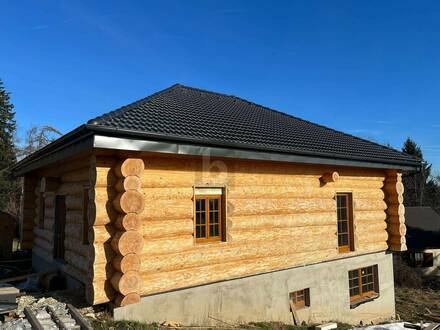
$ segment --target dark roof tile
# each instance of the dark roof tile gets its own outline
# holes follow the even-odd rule
[[[98,117],[89,121],[89,124],[142,133],[154,133],[165,138],[178,137],[182,139],[197,140],[202,144],[223,145],[232,143],[244,148],[255,149],[264,149],[268,151],[281,151],[294,154],[315,154],[323,156],[379,162],[415,165],[419,160],[399,151],[286,114],[236,97],[202,90],[177,84],[143,99]]]

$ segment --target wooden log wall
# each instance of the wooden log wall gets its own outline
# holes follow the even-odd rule
[[[113,168],[118,180],[115,185],[118,194],[113,201],[113,207],[119,212],[116,223],[117,232],[112,236],[111,246],[117,255],[112,261],[115,272],[111,279],[112,287],[119,293],[114,303],[118,306],[122,306],[140,301],[140,296],[142,288],[142,278],[139,272],[141,265],[141,259],[140,255],[143,247],[143,237],[139,232],[140,222],[139,215],[143,210],[145,205],[144,198],[141,189],[141,176],[144,170],[144,163],[142,159],[136,158],[128,158],[121,161]]]
[[[254,161],[228,160],[207,160],[199,158],[161,156],[152,154],[141,159],[126,159],[120,163],[115,159],[98,157],[93,180],[95,184],[93,210],[95,238],[94,288],[95,304],[115,299],[118,306],[138,301],[140,296],[259,273],[368,253],[387,250],[390,244],[395,244],[395,236],[388,243],[390,230],[387,221],[391,213],[398,213],[400,206],[391,204],[392,194],[389,189],[389,175],[384,170],[362,169]],[[203,244],[195,242],[193,235],[194,187],[224,187],[227,193],[226,218],[226,242]],[[341,254],[337,251],[336,192],[348,192],[353,194],[355,251]]]
[[[91,289],[90,260],[93,250],[90,245],[83,241],[84,197],[85,192],[90,186],[89,172],[90,166],[90,157],[83,158],[65,163],[53,168],[47,168],[37,173],[32,177],[25,177],[25,191],[23,199],[23,224],[22,245],[32,247],[33,253],[53,266],[58,268],[84,284],[86,288]],[[55,213],[55,195],[66,195],[66,217],[64,249],[64,264],[56,263],[53,257],[54,247]],[[44,221],[40,223],[39,218],[40,210],[40,193],[44,194]]]
[[[209,172],[202,160],[188,160],[165,158],[147,158],[142,181],[143,190],[146,200],[146,208],[142,215],[142,229],[145,241],[141,268],[144,281],[144,294],[148,294],[262,272],[285,268],[387,249],[386,219],[383,186],[385,172],[376,170],[348,169],[275,163],[236,161],[221,161],[220,168],[226,169],[227,173],[208,166]],[[192,186],[227,186],[227,242],[207,245],[195,244],[193,238],[193,211]],[[334,197],[336,192],[352,192],[354,199],[355,251],[344,255],[338,253],[336,231],[336,205]],[[336,171],[340,177],[323,184],[322,175]]]
[[[23,196],[21,208],[20,229],[20,244],[22,249],[31,249],[33,246],[33,240],[34,236],[33,232],[34,226],[34,220],[36,216],[36,210],[35,191],[37,188],[38,180],[35,176],[28,175],[23,178]]]
[[[402,182],[402,174],[396,171],[387,171],[387,174],[384,187],[386,201],[388,206],[387,211],[387,228],[389,236],[388,240],[389,244],[390,250],[398,252],[407,250],[405,234],[406,234],[405,216],[405,209],[403,203],[404,186]]]

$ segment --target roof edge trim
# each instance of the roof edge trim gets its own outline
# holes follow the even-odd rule
[[[93,148],[97,148],[119,150],[138,151],[155,152],[173,154],[211,157],[221,157],[260,160],[288,162],[310,164],[319,164],[339,166],[361,167],[368,168],[395,169],[410,171],[414,170],[418,167],[414,166],[362,161],[314,156],[294,155],[292,154],[250,150],[234,148],[227,148],[194,144],[182,143],[174,141],[163,141],[125,138],[101,135],[94,134]]]

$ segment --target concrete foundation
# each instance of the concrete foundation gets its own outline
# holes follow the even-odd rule
[[[395,314],[393,270],[392,255],[384,252],[376,253],[262,274],[159,294],[143,297],[140,303],[114,309],[114,318],[147,322],[175,321],[185,325],[220,325],[265,321],[278,321],[292,325],[293,319],[289,304],[289,292],[310,288],[310,306],[297,311],[298,318],[307,323],[319,323],[329,321],[338,321],[353,324],[375,322],[393,318]],[[349,270],[378,264],[380,296],[372,301],[362,304],[355,308],[350,309],[348,274]]]

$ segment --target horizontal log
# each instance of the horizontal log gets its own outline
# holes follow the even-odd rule
[[[113,187],[116,183],[118,179],[116,175],[113,171],[111,167],[93,167],[90,171],[90,182],[92,187]]]
[[[379,220],[381,221],[376,221],[362,222],[360,221],[355,223],[355,229],[359,235],[369,235],[370,233],[379,231],[381,232],[387,229],[387,225],[386,221]]]
[[[408,249],[406,244],[390,244],[390,249],[391,251],[400,252],[407,251]]]
[[[114,222],[118,216],[118,212],[114,209],[111,201],[106,202],[108,203],[102,204],[93,202],[89,202],[88,213],[89,217],[90,225],[95,225],[97,226],[106,225]]]
[[[35,245],[32,248],[32,253],[36,255],[41,258],[45,259],[46,261],[50,261],[54,258],[52,258],[52,253],[51,253],[44,249],[39,246]]]
[[[75,253],[69,250],[66,250],[64,256],[65,261],[73,267],[80,271],[87,273],[91,272],[90,271],[89,263],[87,258],[81,255]]]
[[[328,234],[332,235],[336,237],[337,228],[335,223],[325,225],[321,226],[314,226],[312,230],[301,227],[273,228],[270,226],[264,229],[260,228],[256,230],[238,231],[232,231],[232,230],[227,233],[227,241],[235,241],[239,240],[248,242],[253,240],[254,241],[280,239],[287,237],[295,237],[299,245],[304,239],[305,231],[309,237],[313,237],[317,240],[320,240],[320,235],[324,235]]]
[[[65,236],[67,237],[71,237],[72,239],[82,243],[82,238],[83,240],[82,234],[83,236],[82,229],[82,224],[73,223],[75,224],[70,223],[65,225]]]
[[[142,159],[136,158],[128,158],[121,161],[114,166],[114,171],[117,177],[137,176],[140,177],[143,172],[145,167],[144,162]]]
[[[141,181],[139,177],[137,176],[128,176],[124,178],[117,181],[115,185],[115,190],[119,192],[122,192],[130,190],[140,190],[141,188]]]
[[[193,214],[194,204],[192,200],[188,199],[189,200],[159,200],[148,202],[146,202],[143,210],[139,215],[142,221],[142,222],[152,220],[171,220],[192,218]]]
[[[111,283],[114,289],[118,292],[124,295],[131,293],[136,293],[140,292],[143,284],[142,277],[137,272],[131,271],[133,272],[128,272],[124,274],[118,272],[113,275],[111,279]]]
[[[82,208],[81,210],[67,210],[66,213],[66,224],[82,224],[83,222],[83,218],[84,216]]]
[[[145,221],[142,223],[142,227],[141,231],[144,238],[144,240],[166,236],[191,235],[193,234],[194,224],[192,219],[182,219],[180,220],[154,221]]]
[[[66,198],[66,206],[67,210],[83,210],[84,200],[83,196],[77,195],[67,195]]]
[[[339,173],[335,171],[331,172],[328,172],[323,174],[321,178],[321,179],[324,183],[337,182],[339,179]]]
[[[143,246],[143,238],[141,234],[136,231],[127,231],[123,232],[122,231],[115,233],[112,239],[111,244],[113,250],[123,256],[132,253],[141,253]]]
[[[113,201],[113,205],[116,210],[122,213],[140,213],[144,210],[145,204],[144,198],[142,194],[137,191],[130,190],[119,194]]]
[[[143,246],[141,254],[147,254],[151,255],[154,254],[163,253],[163,251],[173,252],[180,251],[190,248],[194,246],[194,238],[188,234],[183,236],[167,237],[163,238],[144,240]]]
[[[371,232],[366,235],[365,234],[361,235],[359,234],[361,233],[355,233],[355,241],[361,244],[375,242],[386,242],[388,238],[388,232],[384,229],[382,230],[376,230],[375,232]]]
[[[33,242],[34,246],[34,247],[38,247],[43,250],[50,255],[52,255],[53,245],[47,241],[38,237],[35,237]]]
[[[389,223],[388,226],[387,230],[391,236],[405,236],[407,231],[406,225],[403,223]]]
[[[404,224],[405,222],[405,217],[404,215],[398,216],[400,215],[389,215],[387,218],[387,222],[395,224]]]
[[[52,191],[53,192],[57,190],[60,184],[60,182],[59,178],[55,177],[43,177],[40,182],[40,190],[46,192]]]
[[[105,303],[111,301],[116,297],[116,293],[112,286],[110,282],[110,280],[106,281],[94,281],[91,286],[90,284],[90,289],[85,291],[88,292],[88,296],[86,297],[88,302],[95,305]]]
[[[403,204],[395,205],[391,204],[393,205],[389,205],[388,209],[386,211],[388,215],[393,216],[404,216],[405,214],[405,208]]]
[[[253,242],[246,244],[240,244],[236,242],[229,242],[226,244],[197,244],[188,250],[170,253],[166,250],[156,251],[163,254],[142,254],[141,273],[165,272],[179,269],[199,267],[206,265],[232,261],[238,262],[242,260],[263,258],[266,257],[276,257],[287,254],[302,253],[308,251],[312,252],[318,250],[334,249],[336,254],[337,241],[334,234],[330,233],[326,233],[322,235],[320,240],[316,240],[316,236],[306,236],[299,243],[296,237],[292,237],[286,236],[282,238],[269,239],[258,242]]]
[[[390,182],[387,180],[385,184],[383,189],[388,193],[393,194],[398,194],[402,195],[404,192],[404,186],[402,182]]]
[[[257,200],[249,199],[235,199],[237,200],[228,199],[228,215],[231,216],[250,215],[252,214],[259,215],[263,214],[270,215],[290,214],[297,213],[310,212],[327,211],[332,209],[336,210],[336,206],[334,200],[330,199],[304,199],[293,198],[289,199],[261,199]]]
[[[134,213],[129,213],[127,214],[120,214],[117,218],[114,224],[116,229],[117,228],[124,231],[134,230],[138,230],[141,226],[141,220],[139,215]]]
[[[269,199],[298,198],[325,198],[330,199],[335,197],[335,188],[322,187],[318,188],[314,187],[305,187],[298,190],[298,187],[286,186],[264,186],[252,185],[254,186],[242,187],[229,187],[228,192],[228,199],[253,199],[258,198]],[[353,192],[355,199],[376,199],[380,200],[384,199],[384,192],[378,188],[372,189],[363,188],[359,189],[355,189]],[[187,197],[192,197],[192,191],[191,194]],[[143,190],[147,196],[149,194]],[[171,199],[175,198],[169,197]]]
[[[112,260],[115,256],[116,255],[111,245],[111,243],[102,243],[98,244],[93,244],[93,249],[91,255],[90,261],[95,264],[104,264],[111,263]]]
[[[68,195],[74,195],[81,196],[85,187],[88,187],[89,185],[88,181],[79,181],[81,182],[63,183],[59,186],[57,193],[59,194]]]
[[[380,210],[385,210],[387,209],[387,205],[385,201],[381,200],[373,200],[359,199],[355,199],[353,202],[354,212],[356,212],[360,210],[369,210],[373,211]]]
[[[140,300],[140,295],[136,293],[131,293],[127,295],[118,294],[118,295],[115,300],[115,305],[119,307],[127,306],[128,305],[132,304],[139,303],[141,299]]]
[[[35,227],[34,230],[35,237],[38,238],[42,239],[50,243],[51,242],[53,241],[53,232],[37,227]]]
[[[198,285],[215,282],[221,280],[226,280],[248,275],[291,267],[314,263],[317,260],[328,260],[335,257],[337,254],[336,248],[311,252],[297,253],[276,257],[261,258],[236,261],[230,261],[225,260],[221,263],[202,266],[191,269],[180,269],[175,271],[151,273],[142,273],[143,283],[141,295],[145,295],[190,286]]]
[[[391,235],[388,240],[391,245],[397,245],[406,244],[406,240],[405,236],[401,236],[399,235],[397,236]]]
[[[113,267],[118,271],[122,273],[126,273],[132,271],[138,271],[140,270],[141,260],[140,256],[137,254],[129,254],[125,256],[118,256],[113,259],[112,262]]]
[[[86,168],[84,168],[65,173],[61,176],[61,182],[65,183],[66,182],[89,182],[89,170],[87,166]]]
[[[113,226],[109,225],[105,225],[107,226],[94,226],[89,228],[89,238],[91,242],[94,242],[94,244],[98,244],[108,242],[110,242],[112,238],[116,231]]]
[[[78,254],[86,257],[90,256],[93,250],[93,246],[81,244],[78,240],[70,237],[66,237],[64,241],[64,245],[66,250],[69,250]]]
[[[111,262],[105,264],[103,263],[91,263],[89,259],[89,266],[92,270],[89,275],[91,279],[95,282],[101,281],[103,282],[110,279],[114,275],[115,271],[113,267]]]

